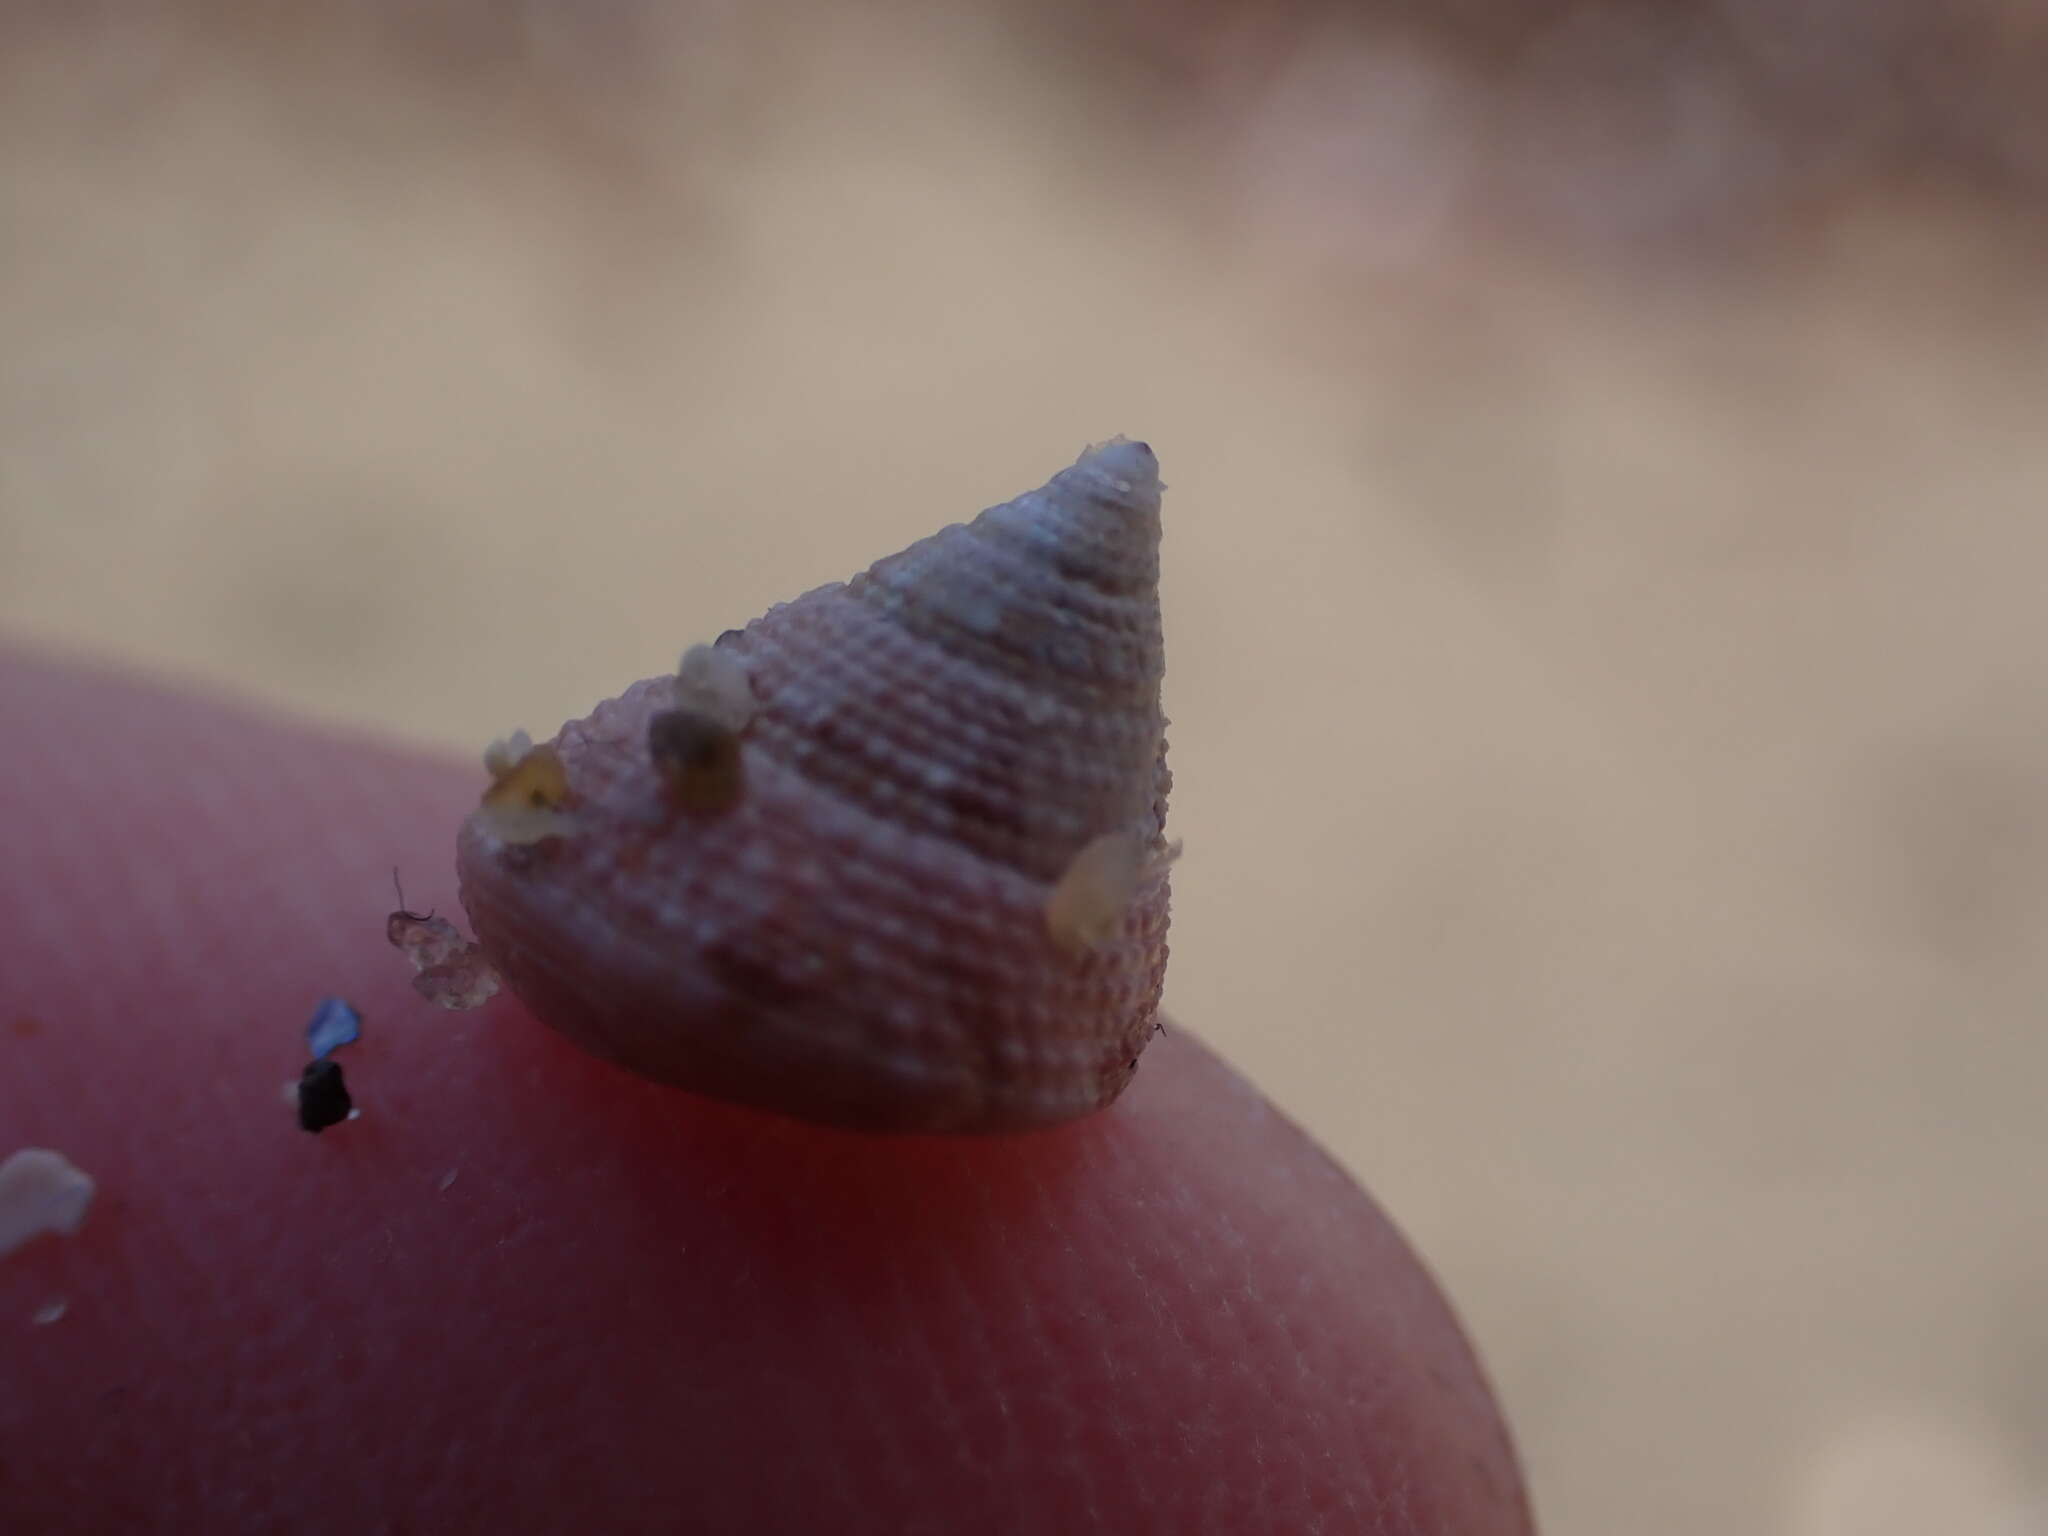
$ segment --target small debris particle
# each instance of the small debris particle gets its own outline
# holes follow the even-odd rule
[[[679,709],[655,713],[648,724],[648,747],[653,766],[672,800],[687,813],[708,814],[727,811],[740,800],[744,786],[743,758],[738,733],[711,717],[693,710]]]
[[[390,914],[387,920],[387,939],[405,955],[417,971],[447,962],[468,947],[468,942],[450,921],[430,914],[424,917],[401,909]]]
[[[1180,844],[1158,845],[1156,837],[1135,829],[1120,829],[1095,838],[1079,851],[1050,894],[1044,911],[1048,935],[1067,953],[1078,955],[1111,939],[1141,888],[1167,868],[1179,856]]]
[[[46,1302],[33,1313],[30,1320],[33,1326],[41,1327],[53,1324],[62,1319],[68,1311],[68,1299],[58,1296]]]
[[[328,997],[317,1005],[306,1031],[310,1054],[316,1060],[330,1055],[333,1050],[360,1040],[362,1016],[343,999]]]
[[[23,1148],[0,1163],[0,1256],[5,1256],[44,1232],[74,1234],[83,1223],[96,1191],[95,1181],[61,1154],[46,1148]]]
[[[430,908],[426,913],[416,913],[410,910],[403,891],[398,869],[395,865],[392,870],[392,883],[400,906],[387,918],[387,937],[394,946],[404,944],[402,925],[430,925],[436,922],[435,909]],[[452,925],[442,923],[442,929],[451,936],[456,935]]]
[[[316,1134],[351,1117],[353,1106],[339,1064],[329,1058],[310,1061],[299,1080],[297,1097],[298,1119],[302,1130]]]
[[[534,745],[522,730],[488,748],[483,759],[493,781],[482,794],[477,814],[487,830],[503,842],[516,845],[534,844],[550,837],[566,835],[574,829],[574,819],[565,812],[569,791],[566,769],[557,750],[551,744]]]
[[[424,998],[448,1010],[466,1010],[482,1006],[501,990],[501,978],[480,947],[466,938],[445,918],[418,915],[402,909],[387,917],[387,938],[414,966],[413,986]]]
[[[456,1181],[460,1170],[452,1169],[443,1174],[437,1183],[437,1189],[441,1192],[446,1192]]]
[[[473,942],[455,959],[423,969],[413,979],[413,986],[420,995],[437,1006],[453,1011],[468,1011],[482,1006],[498,994],[502,985],[500,974]]]
[[[734,732],[743,731],[752,719],[756,705],[746,662],[733,650],[712,645],[696,644],[684,652],[679,662],[673,697],[678,708],[702,715]]]

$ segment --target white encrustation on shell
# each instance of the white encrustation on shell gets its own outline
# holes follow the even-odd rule
[[[530,732],[520,727],[506,737],[493,740],[483,751],[482,760],[487,774],[494,783],[503,780],[534,747]]]
[[[891,1131],[998,1131],[1065,1121],[1109,1104],[1129,1081],[1155,1025],[1167,954],[1168,892],[1157,464],[1147,445],[1118,439],[1095,447],[1045,485],[791,602],[685,656],[677,673],[636,684],[538,748],[559,764],[566,833],[510,848],[483,813],[470,817],[457,844],[462,896],[480,944],[516,994],[542,1019],[600,1056],[699,1092],[829,1123]],[[704,813],[683,803],[648,734],[651,720],[679,708],[728,720],[744,792]]]
[[[689,646],[680,659],[674,692],[677,707],[701,714],[732,732],[743,731],[753,718],[755,703],[747,666],[736,650],[707,643]]]
[[[1045,910],[1048,935],[1064,950],[1075,954],[1111,939],[1145,882],[1162,876],[1181,851],[1178,842],[1161,847],[1159,838],[1149,827],[1118,828],[1091,841],[1080,850],[1051,890]]]

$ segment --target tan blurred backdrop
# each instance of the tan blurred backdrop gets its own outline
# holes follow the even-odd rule
[[[2048,162],[2013,55],[2040,42],[2024,8],[1978,6],[1978,52],[1945,84],[1855,61],[1919,56],[1892,7],[1793,6],[1540,7],[1547,30],[1427,29],[1382,6],[1131,3],[1074,13],[950,7],[193,4],[11,11],[0,56],[0,624],[45,645],[137,662],[469,753],[516,724],[543,731],[721,629],[1040,480],[1094,438],[1149,437],[1170,481],[1167,581],[1179,835],[1172,1012],[1225,1050],[1368,1181],[1446,1279],[1507,1401],[1546,1529],[1609,1536],[2017,1536],[2048,1531],[2048,1236],[2042,1217],[2048,989],[2048,298],[2033,200]]]

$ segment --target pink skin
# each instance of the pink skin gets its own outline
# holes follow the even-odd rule
[[[877,1138],[820,1130],[644,1082],[577,1052],[503,997],[478,1013],[444,1014],[420,1000],[383,930],[394,861],[413,907],[453,910],[449,849],[479,775],[435,759],[342,740],[165,690],[38,662],[0,659],[0,717],[9,721],[0,1003],[0,1144],[57,1147],[101,1181],[84,1230],[0,1258],[0,1530],[43,1533],[704,1532],[1348,1532],[1507,1536],[1532,1529],[1501,1417],[1448,1305],[1386,1218],[1326,1156],[1180,1028],[1151,1046],[1133,1089],[1110,1111],[1056,1131],[984,1140]],[[364,1010],[366,1038],[341,1054],[363,1118],[314,1137],[299,1132],[279,1093],[303,1063],[303,1021],[329,992]],[[47,1327],[28,1320],[57,1296],[69,1311]]]

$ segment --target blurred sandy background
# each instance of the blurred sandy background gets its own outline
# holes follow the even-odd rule
[[[544,730],[699,639],[1034,483],[1108,433],[1149,437],[1170,481],[1167,591],[1179,835],[1172,1010],[1230,1054],[1365,1177],[1446,1278],[1507,1400],[1546,1530],[1618,1536],[2017,1536],[2048,1531],[2048,1122],[2048,434],[2048,138],[2041,14],[2021,4],[1126,4],[1078,9],[596,4],[248,6],[10,7],[0,50],[0,627],[48,646],[143,663],[469,753],[516,724]]]

